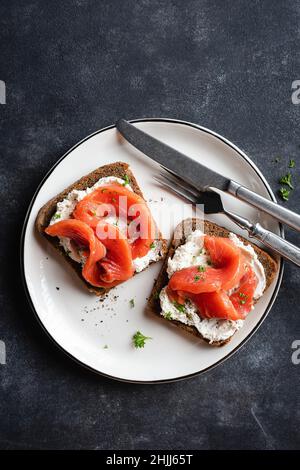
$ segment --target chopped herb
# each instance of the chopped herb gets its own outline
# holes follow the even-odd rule
[[[294,168],[295,166],[295,160],[294,159],[290,159],[289,166],[289,168]]]
[[[53,219],[56,220],[60,218],[61,218],[61,214],[57,213],[55,215],[54,213]]]
[[[134,308],[135,304],[135,302],[133,298],[129,301],[129,303],[131,308]]]
[[[164,316],[167,320],[171,320],[172,318],[172,313],[170,312],[166,312]]]
[[[185,312],[185,306],[175,301],[173,303],[177,310],[183,313]]]
[[[197,268],[199,272],[205,272],[206,271],[206,267],[204,266],[200,266],[202,265],[198,266],[198,268]]]
[[[247,295],[241,292],[239,292],[239,297],[243,298],[247,297],[245,296]]]
[[[139,331],[137,331],[133,336],[133,343],[136,349],[137,348],[144,348],[146,340],[151,339],[153,338],[145,336]]]
[[[212,264],[211,260],[207,260],[207,265],[209,266],[213,265]]]
[[[91,212],[93,216],[96,216],[97,215],[95,210],[92,210]]]
[[[128,185],[130,182],[129,178],[127,174],[125,174],[123,178],[124,181],[123,186]]]
[[[160,295],[158,291],[155,291],[153,295],[154,299],[159,299],[159,295]]]
[[[239,301],[240,305],[244,305],[246,302],[246,300],[241,300]]]
[[[200,280],[200,276],[196,275],[194,278],[195,283],[196,282]]]
[[[281,198],[285,201],[288,201],[289,200],[290,190],[289,190],[286,188],[281,187],[279,191],[279,194]]]
[[[279,183],[287,185],[290,189],[294,189],[291,181],[291,175],[292,174],[288,173],[287,174],[281,177],[279,181]]]
[[[154,249],[155,248],[155,244],[153,241],[150,245],[150,249]]]
[[[106,345],[108,344],[104,345],[103,349],[108,349],[108,345]]]
[[[199,256],[203,253],[203,249],[200,249],[198,255]]]

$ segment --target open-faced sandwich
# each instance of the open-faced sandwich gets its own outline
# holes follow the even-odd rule
[[[219,226],[206,220],[203,224],[197,219],[187,219],[177,227],[162,269],[152,291],[148,305],[153,312],[177,326],[203,339],[212,345],[221,346],[225,344],[231,339],[235,332],[243,326],[244,320],[251,311],[256,301],[260,298],[271,283],[277,271],[277,263],[271,256],[257,246]]]
[[[156,226],[142,193],[134,176],[126,163],[116,162],[101,167],[77,181],[48,202],[40,210],[36,219],[36,228],[63,256],[74,269],[89,290],[100,296],[111,288],[129,279],[135,274],[145,269],[150,263],[158,261],[166,253],[166,244]]]

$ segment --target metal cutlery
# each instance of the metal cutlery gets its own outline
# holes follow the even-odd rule
[[[248,231],[249,237],[253,237],[259,240],[266,246],[274,251],[286,259],[292,262],[298,266],[300,266],[300,249],[286,240],[262,227],[259,223],[253,224],[247,219],[225,209],[222,202],[221,196],[215,192],[200,192],[188,186],[182,178],[176,176],[169,172],[162,170],[159,176],[154,176],[154,179],[164,186],[168,188],[191,203],[195,205],[199,204],[203,205],[204,214],[210,214],[223,213],[231,220],[237,224],[241,228]]]
[[[297,214],[269,200],[250,190],[238,183],[214,171],[146,133],[124,119],[120,119],[116,124],[118,130],[129,143],[165,168],[171,170],[173,174],[178,175],[191,186],[200,191],[213,191],[215,188],[227,192],[272,216],[283,223],[288,225],[298,231],[300,231],[300,215]]]

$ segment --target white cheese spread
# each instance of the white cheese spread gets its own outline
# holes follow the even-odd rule
[[[200,334],[211,343],[218,341],[223,341],[231,337],[235,332],[241,328],[244,322],[243,320],[236,320],[236,321],[213,318],[208,319],[200,317],[196,306],[192,301],[187,300],[183,308],[178,309],[167,295],[165,287],[160,293],[161,315],[170,320],[176,320],[188,325],[196,327]],[[186,243],[178,247],[173,256],[168,261],[167,273],[170,279],[173,273],[186,267],[197,265],[208,266],[210,262],[209,256],[203,247],[204,233],[199,230],[195,230],[186,238]],[[266,281],[264,269],[251,245],[245,245],[235,234],[231,233],[229,237],[233,243],[243,250],[244,254],[251,265],[257,277],[258,281],[254,296],[256,300],[262,295],[266,285]]]
[[[118,183],[124,186],[124,180],[120,178],[111,176],[101,178],[91,187],[87,188],[84,190],[72,190],[63,201],[57,203],[57,209],[51,220],[49,226],[59,221],[66,220],[70,218],[78,202],[99,187],[112,183]],[[159,240],[155,240],[152,247],[144,257],[134,259],[133,264],[136,272],[139,272],[143,270],[153,261],[157,261],[161,258],[162,242]],[[69,238],[63,237],[59,237],[61,245],[70,257],[75,261],[84,265],[86,258],[83,253],[74,247]],[[120,218],[109,216],[105,218],[106,222],[117,226],[123,233],[127,233],[127,224],[123,223]],[[132,187],[128,184],[126,184],[126,188],[133,192]]]

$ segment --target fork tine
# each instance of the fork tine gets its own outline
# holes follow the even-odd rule
[[[165,178],[160,176],[153,176],[154,179],[164,186],[165,186],[172,190],[173,192],[187,200],[193,204],[197,204],[197,199],[190,193],[182,188],[180,189],[174,186],[173,182],[165,181]]]
[[[162,170],[160,173],[163,177],[175,184],[181,188],[187,191],[194,197],[199,197],[199,192],[195,189],[193,188],[187,183],[179,176],[167,169],[163,167],[162,166]]]

